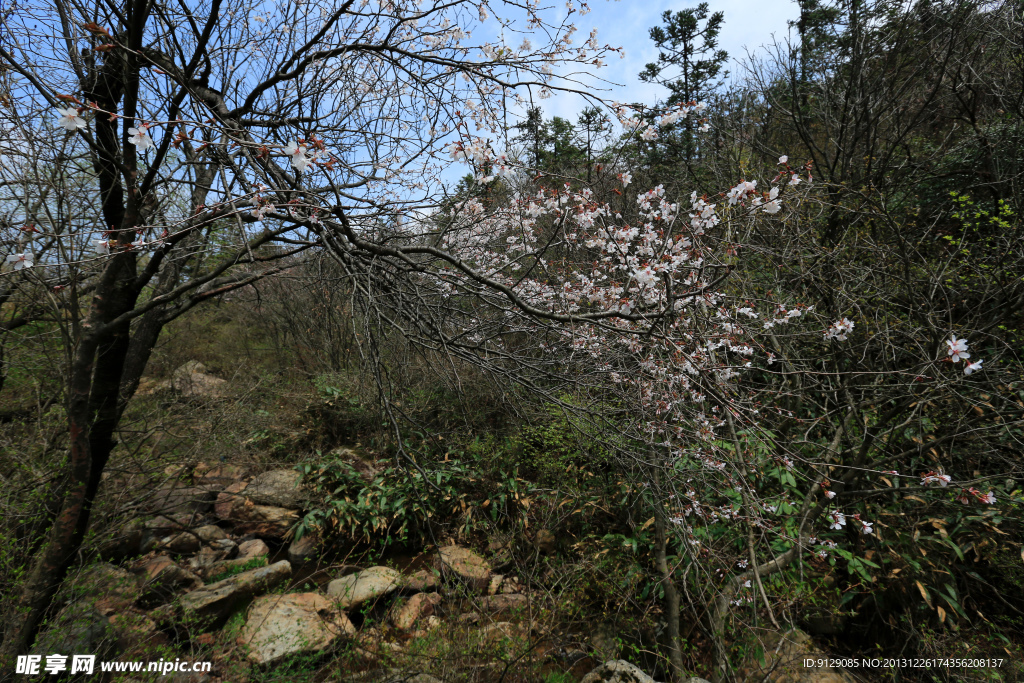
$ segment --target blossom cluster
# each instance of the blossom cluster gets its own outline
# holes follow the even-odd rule
[[[972,356],[968,351],[968,342],[962,338],[958,339],[954,333],[946,343],[949,360],[954,363],[958,363],[962,359],[968,359]],[[982,369],[983,360],[980,359],[973,363],[965,363],[964,374],[969,375],[975,372]]]

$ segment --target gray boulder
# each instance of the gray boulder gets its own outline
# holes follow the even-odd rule
[[[211,544],[215,541],[227,539],[229,538],[228,534],[222,529],[215,525],[205,525],[195,529],[193,532],[203,543]]]
[[[187,593],[180,597],[180,604],[186,614],[195,616],[204,621],[219,622],[243,607],[256,596],[271,590],[291,577],[291,564],[285,560],[271,565],[247,571]]]
[[[88,600],[79,600],[63,608],[57,615],[40,633],[33,647],[33,653],[42,655],[83,653],[96,654],[99,659],[108,658],[116,653],[116,635],[107,618]]]
[[[225,380],[210,375],[205,365],[197,361],[188,361],[174,371],[171,385],[176,392],[185,397],[194,398],[214,398],[223,395],[227,384]]]
[[[291,509],[301,509],[306,500],[305,492],[301,488],[302,475],[299,471],[290,469],[279,469],[266,472],[256,477],[245,490],[245,496],[256,504]]]
[[[247,658],[257,664],[269,665],[291,656],[329,650],[339,638],[354,635],[355,629],[345,614],[330,600],[316,593],[282,595],[267,595],[255,599],[249,613],[246,624],[237,642],[248,649]]]
[[[404,577],[402,586],[404,590],[420,592],[428,592],[436,590],[440,586],[440,581],[436,571],[426,570],[420,570],[405,578]]]
[[[269,555],[269,548],[264,541],[257,539],[252,539],[241,543],[238,547],[237,559],[246,559],[246,560]]]
[[[320,540],[316,534],[308,533],[303,535],[300,539],[292,541],[288,549],[288,559],[294,564],[303,564],[312,560],[318,555]]]
[[[377,566],[331,581],[328,586],[327,593],[336,600],[342,609],[347,609],[391,593],[399,588],[401,584],[401,576],[399,572],[387,567]]]
[[[189,590],[194,590],[202,586],[202,580],[191,572],[179,566],[169,556],[158,556],[148,560],[139,568],[140,578],[142,584],[140,594],[136,603],[143,608],[150,608],[168,602],[178,593]]]
[[[441,603],[442,599],[438,593],[417,593],[394,610],[392,616],[392,622],[397,629],[404,630],[410,630],[419,619],[432,615],[435,607]]]
[[[298,510],[289,508],[255,504],[250,500],[246,500],[243,505],[234,506],[232,518],[235,522],[235,531],[242,534],[251,533],[270,538],[279,539],[284,537],[299,520],[300,514]]]
[[[489,613],[500,613],[525,610],[529,604],[529,600],[528,596],[521,594],[498,594],[481,598],[479,603],[482,610]]]
[[[177,522],[187,521],[181,517],[189,518],[202,515],[211,510],[218,494],[211,487],[195,486],[187,486],[179,482],[173,482],[154,492],[146,501],[146,509],[155,515],[162,515],[173,519]]]
[[[599,666],[584,677],[580,683],[655,683],[654,679],[646,674],[636,666],[624,660],[611,660]]]
[[[436,568],[452,573],[473,589],[479,591],[486,591],[490,582],[491,566],[485,559],[470,549],[459,546],[452,545],[440,548],[435,563]]]

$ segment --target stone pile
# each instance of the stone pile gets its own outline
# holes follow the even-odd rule
[[[148,498],[149,519],[130,525],[116,542],[105,547],[109,562],[91,569],[93,602],[82,600],[65,607],[65,622],[80,624],[78,628],[53,629],[53,638],[44,633],[39,642],[52,649],[57,646],[91,653],[103,648],[108,658],[129,653],[139,654],[155,644],[170,645],[168,631],[208,645],[216,641],[211,633],[239,614],[245,617],[235,642],[251,665],[267,668],[296,655],[324,653],[346,645],[370,664],[403,650],[402,640],[432,631],[449,615],[455,624],[478,627],[481,643],[530,634],[531,625],[507,622],[538,608],[540,599],[515,577],[496,574],[486,559],[472,549],[457,545],[440,546],[424,564],[428,567],[405,573],[386,566],[354,567],[346,564],[322,591],[291,585],[297,568],[320,556],[320,539],[312,534],[288,541],[308,502],[299,471],[281,468],[250,477],[233,465],[199,465],[190,473],[170,472],[180,477]],[[357,629],[352,619],[379,604],[386,618],[380,625]],[[216,677],[193,675],[179,680],[197,683],[217,681]],[[419,673],[422,681],[436,680]]]

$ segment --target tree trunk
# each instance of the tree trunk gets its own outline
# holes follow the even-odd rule
[[[665,602],[666,618],[668,626],[669,650],[669,656],[672,674],[672,680],[678,683],[683,680],[684,675],[680,636],[680,600],[678,591],[672,578],[672,572],[667,563],[667,546],[666,521],[663,508],[656,501],[655,506],[655,542],[656,568],[660,575],[665,593]]]

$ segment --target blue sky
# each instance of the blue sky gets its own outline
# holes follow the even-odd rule
[[[666,88],[641,82],[637,77],[647,63],[657,60],[657,50],[649,36],[649,28],[661,24],[661,14],[667,10],[675,11],[698,6],[699,2],[665,2],[642,0],[590,0],[591,12],[583,17],[575,16],[577,44],[585,41],[592,27],[598,29],[598,43],[624,47],[626,58],[610,57],[607,67],[595,71],[598,77],[624,85],[601,94],[605,98],[628,102],[653,103],[666,95]],[[787,21],[797,18],[798,8],[794,0],[762,0],[756,3],[745,0],[709,0],[710,12],[723,11],[725,16],[718,46],[730,54],[730,70],[735,75],[742,71],[735,62],[764,45],[770,45],[774,38],[784,42],[789,32]],[[537,102],[548,116],[558,115],[574,121],[578,111],[585,105],[578,96],[564,94]]]

